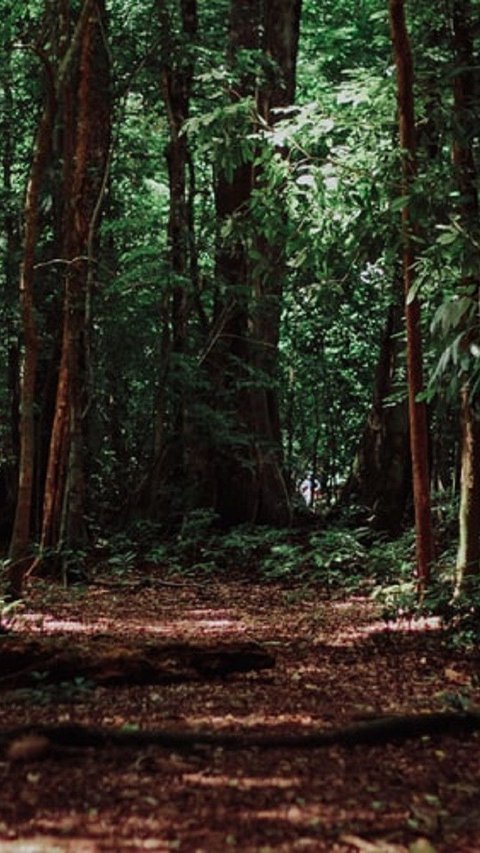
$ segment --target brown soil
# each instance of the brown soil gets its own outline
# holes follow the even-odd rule
[[[162,585],[160,577],[153,586],[91,587],[85,592],[34,586],[27,609],[15,618],[14,632],[0,637],[0,649],[48,639],[88,656],[107,643],[116,650],[162,646],[203,649],[261,649],[276,661],[272,668],[203,672],[157,683],[113,683],[83,674],[65,681],[48,678],[48,668],[29,671],[29,679],[12,682],[11,671],[0,679],[0,730],[36,724],[83,724],[98,727],[262,735],[299,733],[342,726],[381,716],[480,706],[479,657],[449,650],[437,627],[423,623],[385,626],[368,599],[325,600],[320,591],[241,582]],[[93,853],[97,851],[150,850],[201,853],[291,851],[472,852],[480,850],[480,788],[479,735],[462,737],[424,736],[399,744],[311,749],[233,749],[191,744],[184,750],[142,745],[52,749],[37,736],[8,743],[1,756],[0,851]]]

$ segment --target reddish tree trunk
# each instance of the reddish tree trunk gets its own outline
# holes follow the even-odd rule
[[[20,409],[20,461],[16,511],[9,552],[11,563],[9,571],[9,593],[14,597],[21,597],[23,577],[30,564],[31,540],[31,519],[35,453],[35,427],[34,418],[35,390],[39,344],[35,316],[34,286],[35,282],[35,254],[39,225],[39,205],[42,186],[49,161],[56,107],[56,101],[50,66],[46,63],[47,77],[46,101],[40,120],[35,141],[32,163],[26,194],[24,214],[24,245],[20,276],[20,299],[23,327],[23,354],[21,376]]]
[[[412,472],[415,514],[417,567],[420,592],[428,581],[434,554],[430,504],[428,436],[426,405],[417,399],[423,388],[422,347],[420,320],[420,305],[417,297],[412,298],[415,256],[413,239],[415,227],[412,222],[409,198],[416,175],[416,146],[413,83],[414,79],[413,61],[406,21],[404,0],[389,0],[390,22],[397,76],[399,134],[402,153],[403,186],[402,193],[406,199],[402,213],[403,251],[403,269],[407,339],[407,366],[409,401],[410,438],[412,461]]]
[[[73,171],[65,165],[63,190],[64,206],[64,255],[66,266],[61,358],[45,485],[41,546],[57,548],[63,541],[72,546],[85,539],[85,485],[83,451],[83,412],[85,405],[86,312],[100,206],[104,189],[110,139],[110,113],[108,57],[105,42],[105,13],[104,0],[96,0],[82,8],[80,20],[84,24],[79,34],[78,79],[74,109],[68,96],[64,102],[66,122],[75,122],[73,129],[69,123],[65,130],[65,145],[70,145],[73,138]]]

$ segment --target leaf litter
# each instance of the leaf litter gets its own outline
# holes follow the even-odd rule
[[[260,853],[302,850],[428,853],[473,853],[480,849],[480,783],[479,736],[456,738],[433,734],[401,743],[315,749],[229,749],[200,745],[179,751],[152,746],[51,749],[39,733],[11,743],[1,756],[0,850],[26,852],[148,850],[218,853],[230,850]],[[119,649],[149,640],[200,644],[208,650],[229,643],[256,643],[275,657],[274,668],[230,673],[218,678],[161,684],[96,684],[80,678],[53,684],[43,680],[41,670],[27,687],[0,682],[0,729],[24,725],[80,724],[124,729],[289,734],[336,727],[387,715],[439,711],[480,705],[479,656],[451,650],[436,627],[383,624],[372,601],[360,597],[326,600],[320,589],[244,582],[236,579],[232,581],[143,587],[136,591],[91,587],[67,591],[51,586],[33,586],[27,608],[14,619],[14,636],[29,642],[36,636],[66,638],[75,647],[94,651],[107,636]]]

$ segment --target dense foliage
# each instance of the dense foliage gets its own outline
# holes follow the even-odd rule
[[[383,418],[400,411],[406,396],[401,309],[401,212],[407,204],[416,229],[415,293],[421,300],[431,438],[431,479],[442,508],[458,496],[461,435],[457,422],[460,390],[474,414],[480,385],[478,319],[478,219],[470,215],[477,190],[478,128],[473,118],[477,110],[478,14],[466,1],[440,5],[433,24],[430,3],[409,4],[408,19],[414,56],[418,172],[407,200],[398,185],[403,155],[397,143],[396,90],[387,4],[378,0],[304,0],[297,54],[293,18],[281,37],[261,4],[241,26],[242,2],[138,3],[108,1],[91,63],[91,74],[104,81],[110,121],[104,123],[104,155],[85,173],[91,185],[82,209],[90,220],[78,359],[72,382],[72,443],[65,448],[66,485],[57,482],[59,511],[56,537],[44,532],[59,372],[69,278],[64,232],[69,224],[68,123],[82,111],[82,15],[89,3],[29,1],[20,8],[1,3],[3,65],[0,80],[2,203],[0,341],[0,534],[8,545],[17,502],[17,477],[23,439],[18,417],[24,356],[29,347],[18,299],[19,268],[25,265],[26,193],[51,86],[55,90],[56,110],[39,185],[32,308],[38,342],[33,419],[35,446],[28,548],[83,549],[130,524],[150,521],[158,532],[184,531],[199,515],[229,527],[233,523],[286,524],[302,504],[297,484],[311,474],[319,480],[321,510],[349,500],[367,506],[356,516],[391,532],[410,523],[411,499],[401,477],[403,493],[386,494],[395,476],[384,466],[383,483],[361,490],[369,429],[386,445],[397,440]],[[379,390],[379,363],[387,351],[392,374]],[[72,523],[80,505],[87,529]],[[393,307],[398,314],[388,335],[386,321]],[[71,64],[64,82],[61,71],[66,55]],[[287,44],[292,56],[282,68]],[[392,501],[394,510],[378,511]],[[458,79],[465,84],[461,101]]]

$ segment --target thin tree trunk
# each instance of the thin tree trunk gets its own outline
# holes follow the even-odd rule
[[[389,0],[391,31],[397,75],[399,134],[402,153],[402,194],[407,199],[402,210],[403,268],[407,338],[407,368],[409,399],[410,436],[415,517],[417,567],[420,595],[428,582],[434,554],[430,501],[428,438],[427,416],[425,403],[417,399],[423,388],[422,347],[420,320],[420,306],[417,296],[413,297],[415,251],[413,238],[415,229],[411,215],[409,198],[416,176],[416,146],[413,83],[414,79],[413,61],[406,21],[404,0]]]
[[[47,81],[46,99],[35,139],[31,170],[27,187],[24,214],[24,239],[23,258],[21,266],[19,292],[23,326],[23,347],[20,400],[20,451],[17,502],[15,517],[9,551],[10,565],[8,576],[10,595],[15,598],[21,598],[23,579],[31,561],[31,527],[32,499],[34,480],[35,441],[34,404],[39,342],[35,316],[34,286],[35,282],[35,254],[39,225],[39,207],[41,191],[50,157],[53,130],[56,108],[55,90],[50,66],[45,63]]]
[[[355,458],[350,477],[342,492],[342,501],[352,501],[366,508],[369,516],[373,515],[372,524],[374,528],[396,536],[400,533],[404,519],[406,503],[411,490],[411,467],[408,416],[408,409],[405,401],[398,402],[394,405],[385,405],[392,392],[398,367],[399,349],[399,332],[401,327],[403,303],[398,298],[390,306],[382,338],[374,382],[373,401]],[[398,288],[396,280],[393,285]]]
[[[168,361],[160,364],[159,383],[164,386],[170,366],[176,373],[176,398],[173,407],[171,429],[168,434],[163,428],[167,398],[164,387],[159,388],[156,399],[155,421],[157,425],[152,470],[149,480],[150,497],[148,502],[152,513],[158,512],[158,492],[166,493],[169,510],[181,516],[184,510],[184,499],[187,488],[188,451],[186,382],[184,358],[187,350],[190,303],[187,282],[189,271],[190,226],[187,193],[187,170],[189,155],[187,135],[183,131],[185,122],[189,116],[194,67],[192,48],[198,26],[196,0],[181,0],[179,11],[181,23],[180,44],[172,46],[170,42],[172,27],[170,15],[164,3],[159,3],[159,13],[162,32],[166,39],[163,51],[162,64],[161,87],[170,133],[166,154],[169,182],[169,209],[168,236],[173,283],[171,301],[171,342],[167,323],[163,320],[161,358]],[[179,506],[172,506],[172,497],[178,492],[171,484],[184,483]]]
[[[15,147],[14,106],[13,98],[11,57],[7,56],[4,67],[1,72],[3,99],[0,129],[2,140],[2,167],[4,198],[4,208],[2,215],[5,246],[3,254],[4,302],[0,308],[1,324],[6,340],[5,351],[7,358],[5,369],[5,375],[8,398],[8,405],[5,409],[2,426],[3,438],[3,463],[0,475],[0,488],[3,498],[0,509],[0,536],[4,539],[11,535],[16,499],[16,489],[18,478],[19,441],[18,426],[19,400],[19,342],[14,310],[17,298],[18,282],[18,257],[20,253],[20,238],[14,204],[13,189],[13,174]]]
[[[478,201],[476,168],[472,147],[473,139],[476,132],[475,121],[475,95],[473,46],[470,27],[471,21],[471,6],[469,0],[454,0],[453,11],[453,34],[456,70],[454,81],[454,111],[456,122],[456,135],[453,146],[453,158],[460,194],[460,214],[464,230],[469,234],[478,226],[479,205]],[[480,570],[480,421],[472,405],[469,381],[465,376],[460,396],[461,410],[461,469],[459,527],[459,543],[456,566],[456,586],[458,592],[470,575],[477,575]],[[477,304],[480,296],[479,279],[468,284],[475,284]]]
[[[480,483],[480,421],[472,409],[469,385],[466,381],[461,391],[461,473],[459,523],[459,542],[456,565],[456,585],[457,593],[462,588],[469,576],[478,575],[480,562]]]

